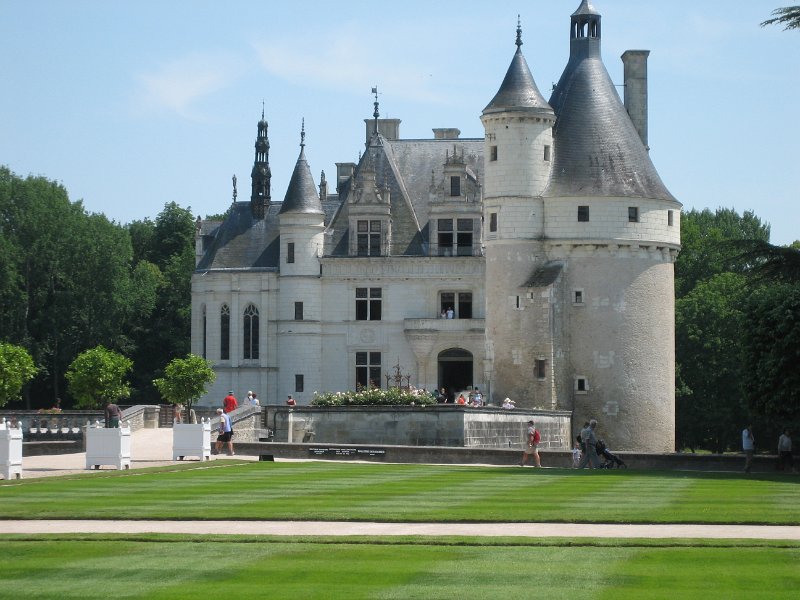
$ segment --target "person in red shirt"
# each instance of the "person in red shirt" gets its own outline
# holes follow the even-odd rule
[[[230,413],[238,407],[238,402],[234,396],[234,392],[232,390],[228,392],[228,394],[223,401],[223,409],[225,413]]]

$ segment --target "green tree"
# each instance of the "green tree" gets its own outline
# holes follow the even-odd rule
[[[777,8],[770,13],[774,16],[773,17],[762,22],[760,26],[765,27],[771,25],[784,25],[784,30],[796,29],[800,29],[800,6],[788,6],[790,7]]]
[[[187,416],[190,412],[193,402],[204,394],[207,390],[207,386],[215,380],[216,376],[209,361],[197,355],[190,354],[184,358],[177,358],[170,361],[165,370],[164,377],[155,379],[153,383],[164,399],[173,404],[180,404],[186,406]]]
[[[740,215],[734,210],[719,208],[715,212],[705,209],[701,211],[691,210],[684,213],[681,217],[681,240],[682,248],[675,265],[675,277],[676,297],[681,298],[692,290],[699,282],[708,280],[717,274],[729,271],[744,272],[744,267],[734,267],[733,258],[741,251],[729,242],[733,240],[749,240],[769,242],[770,226],[761,222],[750,210]]]
[[[762,240],[739,240],[732,244],[738,252],[732,259],[732,263],[741,265],[755,283],[774,282],[800,282],[800,242],[796,241],[792,246],[774,246]]]
[[[744,352],[742,333],[746,326],[744,305],[749,292],[746,277],[737,274],[722,273],[700,283],[684,297],[676,301],[676,347],[680,349],[679,368],[682,388],[678,390],[677,405],[677,438],[679,447],[706,448],[721,452],[738,444],[738,433],[748,418],[743,391],[742,363]]]
[[[97,408],[107,401],[114,401],[120,398],[127,398],[130,394],[130,388],[126,380],[126,374],[130,371],[133,364],[131,360],[116,352],[109,350],[101,346],[80,353],[69,367],[66,376],[69,383],[69,391],[77,400],[77,406],[84,408]]]
[[[28,352],[23,347],[5,343],[0,343],[0,407],[4,406],[11,400],[18,398],[24,385],[33,378],[37,371],[32,358]]]
[[[800,283],[779,283],[760,287],[752,294],[746,306],[747,326],[743,331],[745,339],[744,374],[745,389],[749,403],[753,410],[769,419],[777,428],[790,422],[798,423],[800,419],[800,332]]]

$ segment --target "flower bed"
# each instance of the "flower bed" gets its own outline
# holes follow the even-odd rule
[[[409,389],[393,387],[388,389],[374,388],[364,389],[355,391],[315,393],[310,405],[315,406],[354,406],[358,405],[417,406],[435,405],[437,402],[429,392],[413,388]]]

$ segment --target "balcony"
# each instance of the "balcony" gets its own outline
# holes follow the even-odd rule
[[[423,333],[428,332],[434,333],[445,332],[460,332],[483,333],[485,329],[485,319],[453,319],[431,318],[410,318],[404,320],[404,330],[406,333],[415,332]]]

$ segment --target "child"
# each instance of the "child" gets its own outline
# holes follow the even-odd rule
[[[581,444],[576,440],[572,453],[573,468],[577,468],[579,466],[581,459]]]

